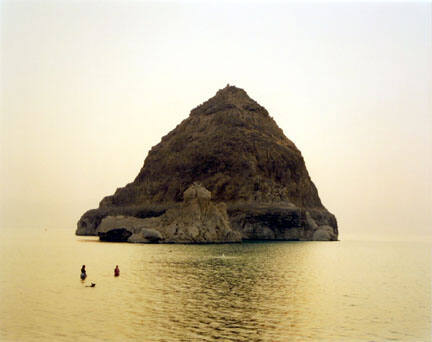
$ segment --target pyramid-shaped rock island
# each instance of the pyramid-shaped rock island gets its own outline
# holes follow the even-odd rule
[[[315,186],[309,176],[301,153],[277,125],[265,108],[249,97],[243,89],[228,85],[214,96],[191,111],[190,115],[150,150],[141,170],[135,180],[101,201],[98,209],[88,210],[78,222],[76,235],[98,235],[101,240],[155,243],[218,243],[251,240],[338,240],[337,220],[322,204]]]

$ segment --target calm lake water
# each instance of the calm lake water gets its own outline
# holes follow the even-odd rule
[[[431,244],[427,242],[375,242],[353,241],[327,242],[277,242],[212,245],[139,245],[115,243],[102,243],[93,238],[75,237],[73,231],[57,230],[11,230],[1,229],[0,234],[0,341],[292,341],[431,341]],[[81,264],[86,264],[88,278],[83,282],[79,279]],[[113,277],[113,268],[118,264],[121,271],[120,278]],[[85,287],[92,282],[97,283],[95,288]]]

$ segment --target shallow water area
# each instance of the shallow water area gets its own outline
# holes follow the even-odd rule
[[[52,230],[30,229],[19,230],[1,229],[0,250],[2,265],[0,272],[0,341],[213,341],[217,339],[225,341],[431,341],[431,242],[381,242],[359,241],[319,242],[277,242],[207,245],[152,245],[99,242],[95,237],[76,237],[71,230]],[[85,281],[80,281],[80,267],[86,265],[88,277]],[[118,264],[120,269],[120,277],[114,277],[114,268]],[[94,288],[86,287],[93,282],[97,284]]]

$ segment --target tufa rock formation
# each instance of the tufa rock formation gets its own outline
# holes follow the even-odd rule
[[[231,86],[227,86],[210,99],[191,111],[190,116],[163,138],[161,142],[151,149],[140,172],[135,180],[101,201],[98,209],[87,211],[78,222],[77,235],[100,235],[101,239],[120,241],[141,242],[217,242],[246,240],[337,240],[338,232],[336,218],[322,204],[315,186],[308,175],[302,155],[269,115],[266,109],[250,98],[244,90]]]
[[[233,231],[231,228],[225,204],[221,203],[214,204],[211,200],[211,193],[199,184],[193,183],[184,193],[184,201],[178,207],[169,209],[163,214],[157,217],[141,219],[140,218],[120,216],[111,216],[105,217],[99,225],[96,231],[102,241],[111,241],[145,242],[186,243],[202,243],[241,242],[241,234],[237,231]]]

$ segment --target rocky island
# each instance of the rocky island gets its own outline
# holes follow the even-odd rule
[[[101,200],[98,208],[87,211],[78,222],[76,235],[98,235],[101,240],[152,243],[209,243],[238,242],[245,240],[338,240],[338,230],[336,218],[322,204],[315,186],[309,176],[301,153],[277,125],[265,108],[249,97],[243,89],[228,85],[211,98],[191,111],[190,115],[150,150],[142,168],[135,180]]]

